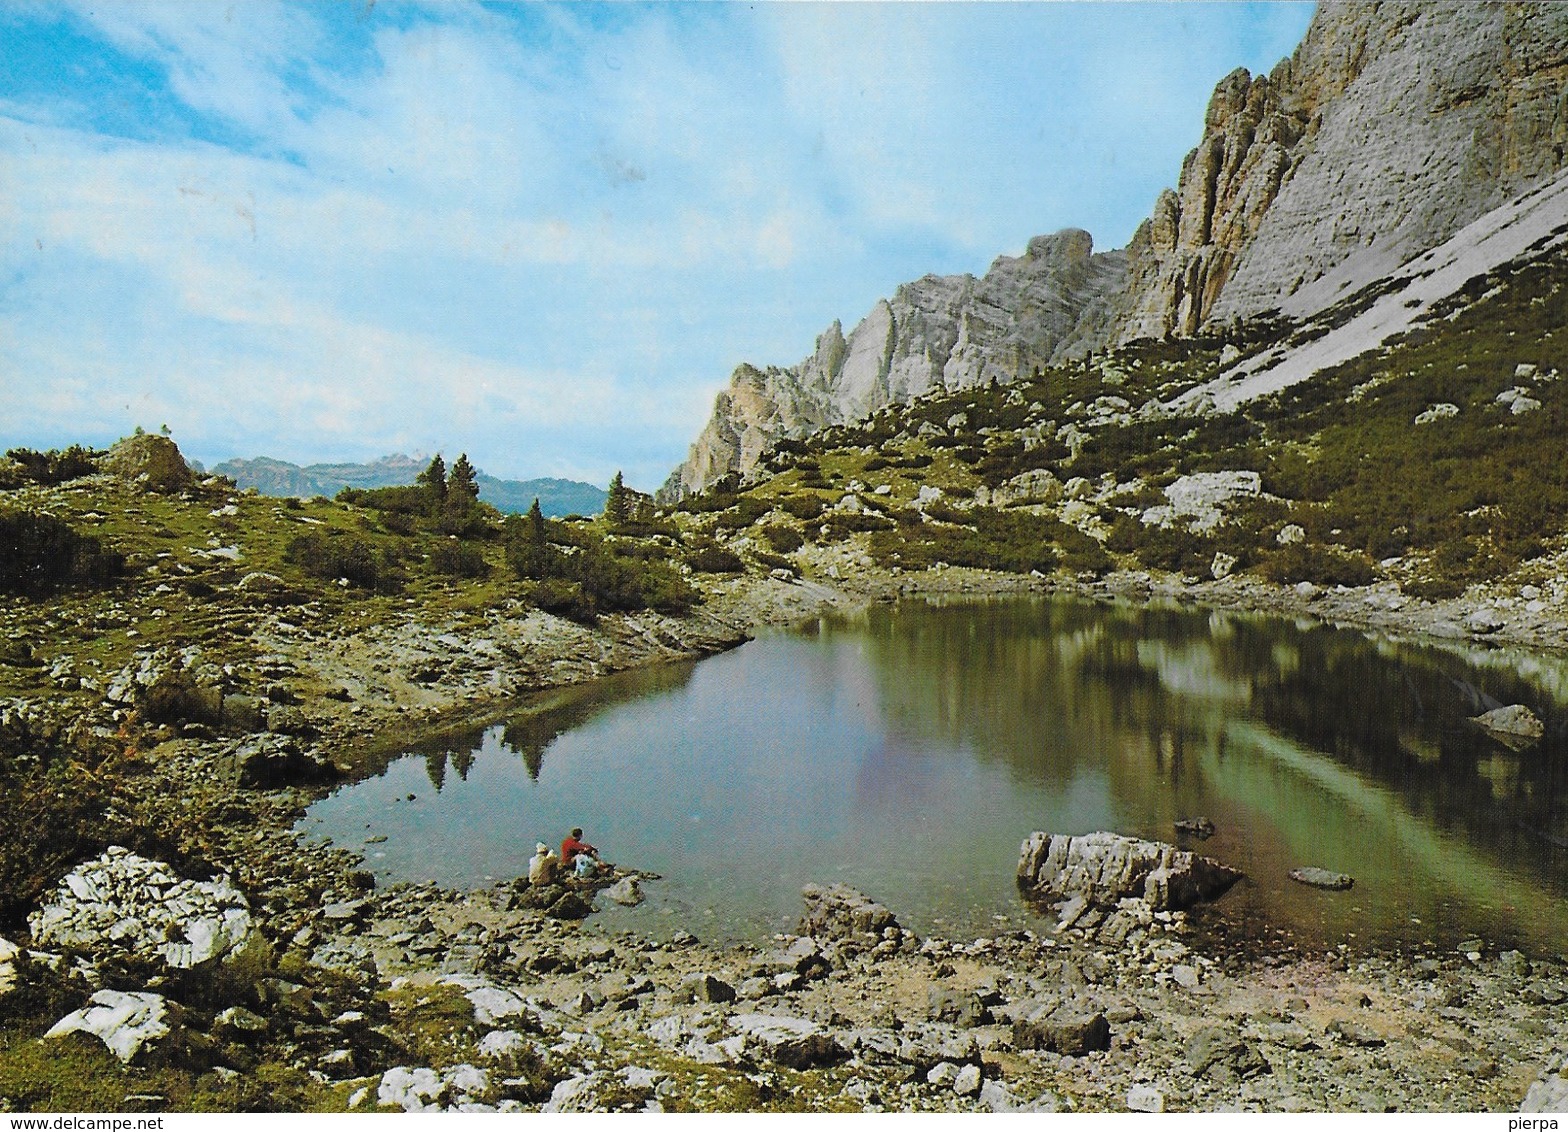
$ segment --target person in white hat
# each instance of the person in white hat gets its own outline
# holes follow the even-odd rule
[[[540,886],[555,883],[559,860],[552,852],[547,844],[540,842],[536,844],[536,852],[529,862],[528,878],[531,885]]]

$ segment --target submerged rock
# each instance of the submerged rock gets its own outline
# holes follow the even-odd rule
[[[1348,890],[1354,885],[1354,879],[1348,875],[1316,867],[1301,867],[1290,871],[1288,875],[1292,880],[1304,885],[1327,890]]]
[[[1472,722],[1486,730],[1495,734],[1528,739],[1540,739],[1544,734],[1544,724],[1527,706],[1517,704],[1498,708],[1472,718]]]
[[[1243,875],[1213,859],[1186,852],[1166,843],[1146,841],[1103,831],[1080,836],[1034,832],[1022,843],[1016,881],[1027,896],[1045,900],[1079,897],[1095,905],[1111,905],[1125,897],[1141,897],[1157,910],[1178,910],[1221,895]]]
[[[1178,820],[1174,824],[1175,830],[1179,833],[1201,839],[1206,839],[1214,835],[1216,827],[1212,820],[1206,817],[1200,816],[1186,819]]]
[[[643,902],[644,898],[637,877],[627,876],[618,881],[605,890],[606,896],[617,904],[629,907],[635,906]]]

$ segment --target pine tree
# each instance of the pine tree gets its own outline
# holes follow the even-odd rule
[[[419,474],[416,481],[419,485],[424,486],[431,495],[435,509],[438,510],[444,506],[448,490],[446,469],[442,456],[438,453],[424,471]]]
[[[628,518],[629,501],[622,474],[618,469],[610,482],[603,516],[611,523],[617,525],[625,523]]]
[[[460,455],[451,468],[447,481],[447,497],[449,504],[465,509],[478,499],[479,491],[475,470],[464,453]]]
[[[515,523],[509,518],[508,525],[509,542],[508,559],[520,577],[535,579],[546,577],[550,573],[551,557],[548,545],[546,524],[537,497],[525,516]]]

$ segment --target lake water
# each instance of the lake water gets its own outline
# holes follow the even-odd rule
[[[1183,608],[1038,599],[881,607],[863,618],[765,637],[699,663],[629,673],[522,707],[513,721],[403,751],[374,776],[342,788],[309,809],[300,830],[362,851],[378,878],[476,887],[524,873],[536,840],[556,844],[577,824],[607,859],[661,874],[641,908],[605,912],[609,925],[659,935],[687,928],[706,938],[760,938],[795,926],[803,883],[843,881],[862,889],[920,932],[962,936],[1042,923],[1019,898],[1013,878],[1020,843],[1032,830],[1079,833],[1102,829],[1172,841],[1174,820],[1204,814],[1219,831],[1197,847],[1248,875],[1218,903],[1220,915],[1254,933],[1284,935],[1304,946],[1452,943],[1471,935],[1536,951],[1568,952],[1568,815],[1564,728],[1568,665],[1556,658],[1503,649],[1422,646],[1312,623]],[[1527,704],[1548,723],[1546,740],[1520,752],[1477,729],[1467,717],[1509,702]],[[1297,886],[1285,874],[1310,864],[1355,876],[1354,890],[1334,894]]]

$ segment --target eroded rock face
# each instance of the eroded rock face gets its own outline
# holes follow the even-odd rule
[[[1556,5],[1322,4],[1302,44],[1267,77],[1237,70],[1220,83],[1209,105],[1203,139],[1185,160],[1176,191],[1163,194],[1130,245],[1130,284],[1116,340],[1192,334],[1205,325],[1277,312],[1294,319],[1326,308],[1562,168],[1568,133],[1568,12]]]
[[[1083,355],[1104,339],[1125,274],[1125,254],[1118,252],[1095,254],[1088,232],[1067,230],[1033,239],[1022,257],[999,256],[984,277],[930,275],[900,287],[891,299],[880,301],[846,338],[837,321],[819,337],[812,355],[791,368],[740,366],[732,376],[729,389],[718,396],[712,418],[660,494],[666,500],[705,488],[726,474],[748,472],[778,438],[804,436],[827,426],[861,420],[885,405],[905,402],[931,390],[968,388],[994,381],[1005,383],[1059,358]]]
[[[28,918],[33,938],[39,945],[123,952],[185,970],[216,960],[241,948],[251,936],[253,924],[247,900],[224,876],[204,883],[181,878],[162,864],[141,857],[122,847],[112,846],[98,859],[84,863],[64,878],[53,899]]]
[[[1050,901],[1080,898],[1091,904],[1112,905],[1126,897],[1140,897],[1156,910],[1178,910],[1219,896],[1243,875],[1211,858],[1199,856],[1164,843],[1140,840],[1103,831],[1080,836],[1034,832],[1021,845],[1017,877],[1020,888],[1031,898]]]

